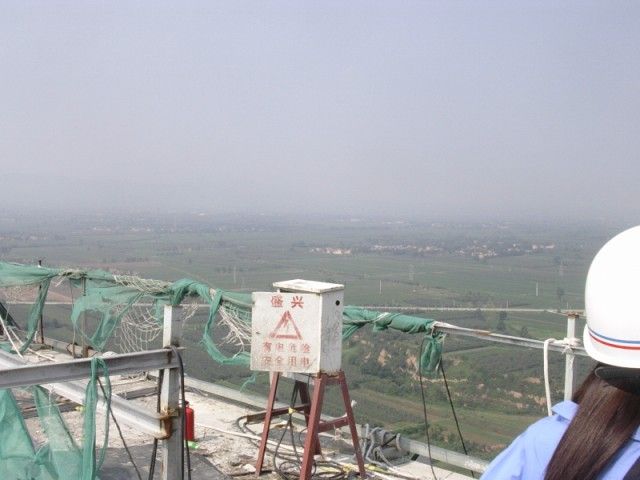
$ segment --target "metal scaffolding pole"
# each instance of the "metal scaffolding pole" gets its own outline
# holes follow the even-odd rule
[[[526,338],[493,333],[487,330],[483,330],[460,327],[443,322],[435,322],[434,327],[435,331],[456,335],[467,336],[477,338],[491,342],[540,349],[544,348],[544,341]],[[548,346],[549,351],[554,351],[560,353],[565,353],[566,345],[562,342],[557,343],[550,343]],[[588,355],[579,342],[570,348],[573,355],[588,357]]]
[[[564,392],[564,400],[571,400],[573,393],[575,381],[574,363],[575,359],[573,348],[567,348],[565,355],[565,369]],[[576,346],[579,340],[576,336],[576,321],[579,317],[578,313],[570,313],[567,317],[567,328],[566,341]]]
[[[87,315],[86,310],[83,310],[81,317],[81,326],[82,330],[81,339],[81,356],[84,358],[88,358],[89,345],[86,342],[86,336],[88,331],[87,326]],[[86,298],[86,284],[87,280],[86,276],[83,276],[81,281],[82,283],[82,296]],[[75,352],[75,346],[74,348],[74,354]]]
[[[73,379],[90,377],[90,359],[67,362],[26,365],[24,361],[16,356],[0,350],[0,368],[0,388],[39,384],[46,389],[79,404],[83,404],[85,400],[86,384],[84,380],[68,381]],[[159,413],[150,411],[113,394],[111,398],[111,410],[118,419],[158,439],[165,438],[169,435],[165,420]],[[153,351],[119,355],[103,358],[110,373],[119,373],[178,366],[174,357],[165,350],[155,350]],[[107,415],[106,404],[102,392],[98,392],[97,410]],[[50,383],[61,381],[67,383]]]
[[[44,344],[44,324],[43,311],[41,311],[39,316],[38,323],[38,339],[40,344]],[[42,259],[38,259],[38,267],[42,268]],[[42,289],[42,285],[38,286],[39,294],[40,294]]]
[[[163,380],[160,394],[161,408],[161,415],[168,417],[170,424],[170,436],[161,442],[162,448],[161,456],[162,462],[162,480],[178,480],[183,478],[183,444],[182,419],[183,410],[179,403],[181,381],[179,368],[164,369]],[[182,334],[182,327],[184,312],[182,307],[166,305],[164,311],[163,348],[175,347],[179,347]]]
[[[42,384],[48,384],[56,382],[66,382],[91,377],[91,359],[87,359],[59,362],[27,364],[13,354],[0,350],[0,389]],[[110,375],[139,371],[155,370],[165,368],[177,368],[177,361],[170,351],[163,349],[115,355],[103,358]]]

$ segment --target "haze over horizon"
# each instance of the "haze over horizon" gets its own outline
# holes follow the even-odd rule
[[[6,1],[0,17],[0,163],[4,182],[0,194],[1,209],[201,211],[216,213],[243,212],[421,216],[426,218],[619,219],[640,224],[640,54],[640,4],[627,2],[337,2],[133,2],[129,3]]]

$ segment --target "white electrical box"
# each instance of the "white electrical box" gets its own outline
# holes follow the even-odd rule
[[[296,279],[273,283],[276,292],[253,292],[252,297],[253,304],[252,312],[251,369],[262,371],[300,373],[338,372],[341,368],[342,344],[342,321],[344,290],[344,285]]]

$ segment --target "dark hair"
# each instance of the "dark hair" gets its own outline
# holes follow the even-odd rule
[[[573,396],[573,401],[579,404],[577,412],[560,441],[548,465],[544,480],[595,480],[619,450],[630,438],[640,424],[640,397],[634,392],[638,392],[638,378],[617,378],[615,382],[599,378],[596,372],[600,366],[596,366]]]

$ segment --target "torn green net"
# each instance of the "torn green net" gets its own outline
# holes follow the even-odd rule
[[[36,453],[19,407],[10,390],[2,389],[0,393],[0,430],[4,439],[0,443],[0,462],[3,472],[8,478],[22,479],[26,480],[34,478],[46,480],[52,477],[40,475],[41,468],[36,461]]]
[[[75,287],[83,288],[83,295],[76,299],[73,305],[71,320],[75,328],[91,346],[99,350],[103,348],[128,311],[138,302],[150,302],[155,308],[155,318],[159,325],[163,322],[162,312],[164,304],[180,305],[186,297],[198,297],[209,305],[208,317],[203,327],[201,342],[210,357],[218,363],[229,365],[248,365],[250,357],[246,350],[229,356],[223,352],[214,338],[214,331],[217,316],[222,308],[240,321],[250,326],[252,302],[250,294],[229,292],[213,288],[204,283],[188,279],[182,279],[172,283],[143,279],[131,276],[120,276],[101,270],[56,269],[22,265],[0,262],[0,287],[39,285],[38,297],[30,309],[27,321],[26,342],[19,348],[22,353],[34,339],[39,317],[42,313],[50,282],[57,277],[67,277]],[[372,311],[353,306],[346,306],[343,315],[343,341],[365,325],[372,325],[374,333],[392,329],[411,334],[424,333],[425,345],[420,361],[421,371],[425,373],[435,372],[441,359],[444,334],[434,330],[435,320],[394,313]],[[84,332],[80,320],[82,315],[90,312],[96,314],[99,319],[96,329],[92,332]]]
[[[420,368],[423,373],[435,373],[441,360],[443,343],[445,334],[435,330],[435,320],[395,313],[373,311],[354,306],[345,306],[343,313],[343,329],[342,336],[343,340],[350,338],[355,332],[366,325],[371,325],[374,332],[379,332],[392,329],[411,334],[424,333],[425,341],[420,362]]]
[[[38,386],[31,388],[41,427],[49,442],[41,450],[40,456],[42,464],[46,467],[53,478],[82,478],[82,457],[80,449],[73,438],[62,419],[60,412],[53,398],[42,388]]]

